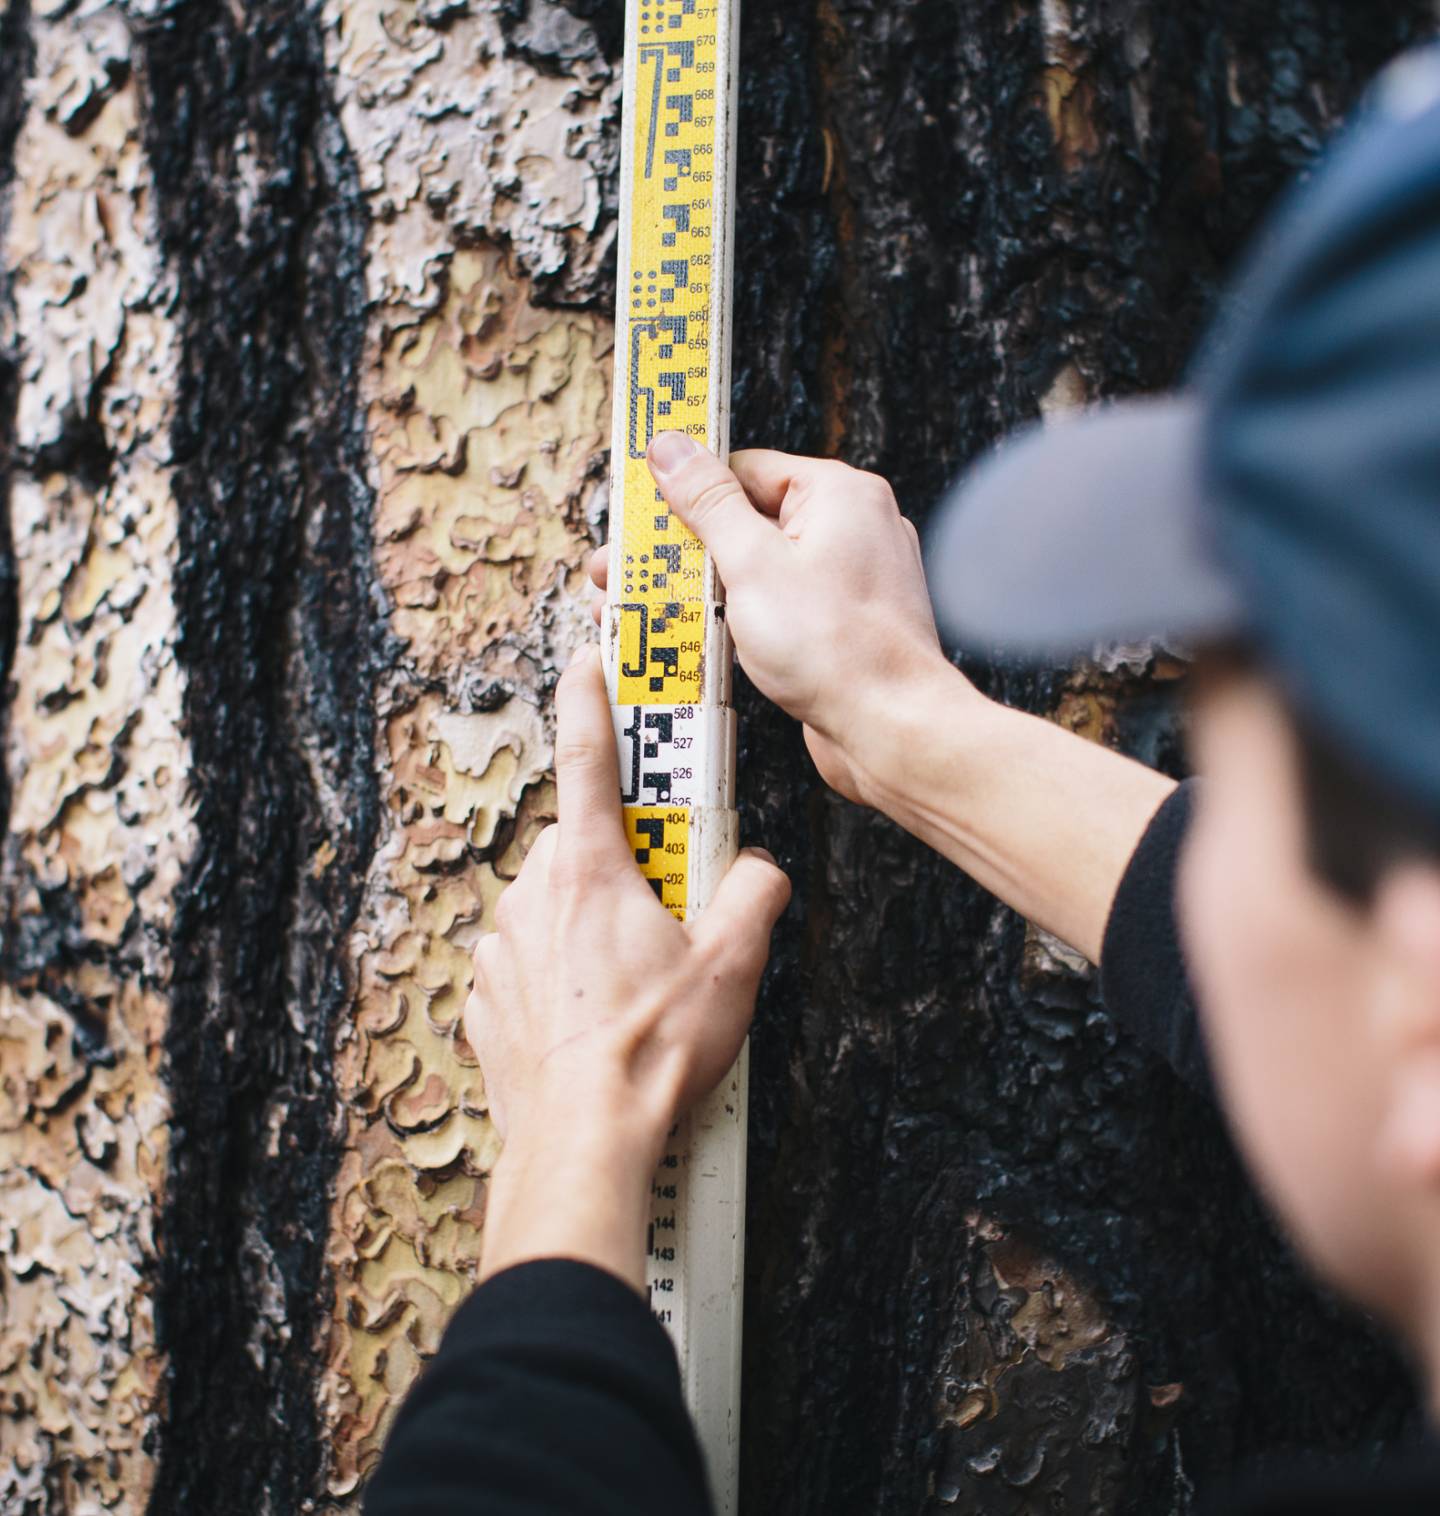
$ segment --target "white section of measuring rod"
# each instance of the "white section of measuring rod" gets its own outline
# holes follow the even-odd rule
[[[689,876],[687,898],[687,919],[693,920],[700,916],[735,859],[738,842],[738,812],[733,808],[701,805],[690,811]]]
[[[635,806],[724,807],[733,797],[736,726],[734,711],[723,706],[646,706],[638,705],[611,706],[617,744],[622,803]]]
[[[748,1056],[748,1041],[732,1069],[714,1090],[677,1124],[653,1183],[647,1279],[652,1306],[676,1343],[685,1393],[706,1458],[717,1512],[733,1516],[737,1509],[744,1262]],[[711,896],[737,850],[738,814],[732,809],[701,808],[691,813],[691,899]]]

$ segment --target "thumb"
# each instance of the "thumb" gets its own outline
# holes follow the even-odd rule
[[[791,882],[766,850],[748,847],[739,852],[708,905],[693,924],[692,935],[697,943],[722,946],[725,958],[748,976],[758,977],[768,957],[771,931],[790,901]]]
[[[756,510],[731,468],[685,433],[672,431],[657,434],[648,447],[647,463],[669,506],[708,549],[722,580],[733,589],[756,574],[766,562],[766,554],[780,549],[786,539],[769,520]]]

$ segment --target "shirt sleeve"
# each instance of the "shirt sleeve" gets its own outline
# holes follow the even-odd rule
[[[1189,825],[1197,783],[1187,779],[1161,805],[1140,840],[1118,888],[1106,926],[1101,952],[1100,989],[1107,1010],[1145,1045],[1165,1059],[1188,1085],[1213,1099],[1211,1074],[1177,926],[1174,894],[1180,845]]]
[[[683,1400],[676,1356],[668,1338],[636,1291],[603,1270],[577,1261],[553,1259],[520,1264],[485,1281],[456,1313],[434,1359],[403,1405],[365,1497],[365,1516],[413,1516],[416,1511],[443,1512],[450,1516],[712,1516],[700,1450]]]

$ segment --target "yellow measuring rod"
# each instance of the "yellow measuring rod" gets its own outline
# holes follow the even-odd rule
[[[637,863],[663,903],[682,920],[702,912],[736,853],[734,794],[735,718],[731,703],[732,654],[720,586],[704,546],[667,509],[645,462],[647,444],[659,430],[684,430],[723,457],[729,447],[730,305],[738,0],[628,0],[627,10],[610,501],[610,548],[605,663],[617,739],[626,827]],[[673,1336],[720,1516],[734,1516],[737,1498],[748,1056],[744,1053],[717,1091],[674,1130],[652,1185],[647,1281],[652,1310]]]

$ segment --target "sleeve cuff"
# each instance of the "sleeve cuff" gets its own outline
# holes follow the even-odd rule
[[[435,1355],[401,1407],[365,1499],[368,1516],[424,1510],[509,1516],[638,1516],[661,1511],[678,1516],[710,1516],[703,1459],[684,1401],[677,1358],[668,1336],[637,1291],[599,1267],[571,1259],[551,1258],[520,1263],[484,1281],[454,1314]]]
[[[1207,1096],[1213,1096],[1211,1075],[1188,976],[1176,918],[1175,890],[1180,848],[1190,823],[1197,781],[1184,781],[1160,806],[1140,840],[1116,892],[1102,942],[1099,989],[1107,1009],[1139,1039],[1168,1062],[1188,1085]]]
[[[571,1259],[550,1258],[525,1261],[503,1270],[483,1282],[459,1308],[446,1330],[441,1352],[473,1353],[516,1343],[555,1342],[623,1353],[631,1361],[642,1357],[648,1370],[679,1387],[678,1364],[672,1343],[644,1300],[628,1283],[596,1265]]]

